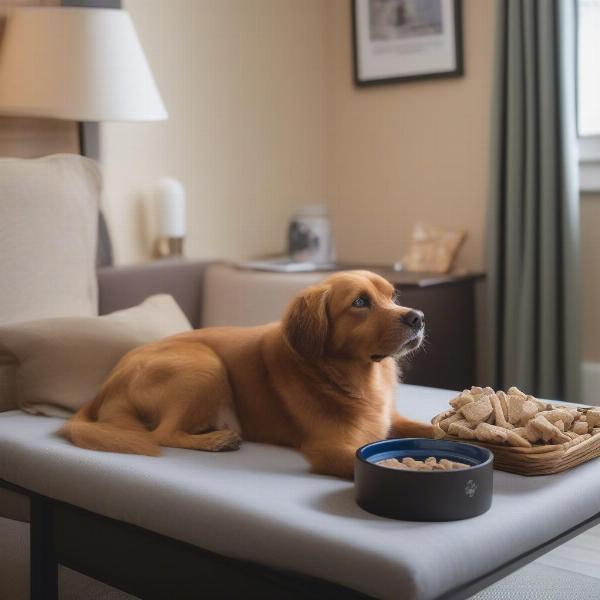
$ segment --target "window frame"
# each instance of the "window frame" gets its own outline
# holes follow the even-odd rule
[[[577,132],[579,155],[578,159],[579,169],[579,186],[580,192],[600,192],[600,134],[596,135],[579,135],[579,113],[577,116]],[[576,80],[576,94],[579,95],[579,77],[580,73],[579,64],[579,0],[575,0],[576,4],[575,16],[576,56],[577,57],[575,66]]]
[[[579,156],[579,187],[581,192],[600,192],[600,135],[598,136],[578,136]]]

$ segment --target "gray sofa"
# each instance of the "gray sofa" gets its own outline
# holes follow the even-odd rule
[[[105,266],[97,269],[99,314],[103,315],[125,308],[137,305],[150,295],[166,292],[174,297],[194,328],[200,327],[202,312],[203,290],[204,275],[209,262],[180,259],[163,259],[139,265],[125,266]]]

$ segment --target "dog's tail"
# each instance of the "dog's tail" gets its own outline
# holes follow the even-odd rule
[[[156,456],[160,454],[160,447],[154,440],[149,431],[130,429],[94,420],[95,412],[95,401],[89,401],[57,432],[77,446],[88,449],[102,451],[126,453]]]

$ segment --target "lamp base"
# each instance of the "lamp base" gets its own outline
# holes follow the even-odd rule
[[[158,258],[177,257],[183,255],[184,239],[183,237],[162,237],[157,239],[155,251],[155,256]]]

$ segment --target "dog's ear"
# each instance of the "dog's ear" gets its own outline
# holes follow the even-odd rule
[[[313,286],[292,301],[282,322],[283,335],[291,348],[304,359],[315,360],[323,356],[327,339],[328,331],[327,300],[329,290],[328,286]]]

